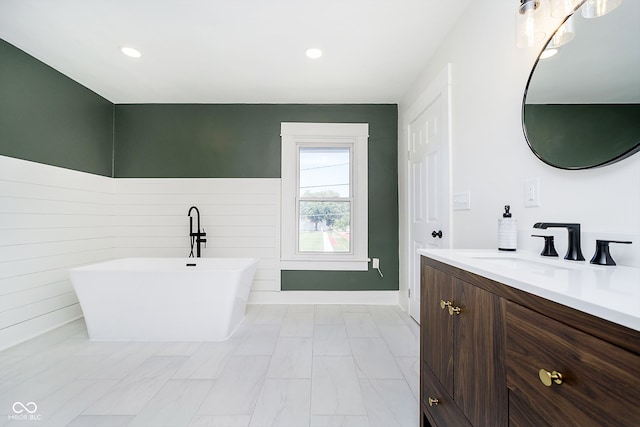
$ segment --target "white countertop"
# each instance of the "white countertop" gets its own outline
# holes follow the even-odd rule
[[[640,332],[640,268],[621,266],[604,266],[594,265],[587,262],[568,261],[561,258],[548,258],[522,251],[508,252],[491,250],[420,249],[419,254],[544,298],[636,330]]]

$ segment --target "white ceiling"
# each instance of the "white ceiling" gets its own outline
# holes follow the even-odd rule
[[[115,103],[397,103],[418,76],[435,50],[470,0],[445,0],[0,0],[0,37]],[[136,60],[125,56],[118,50],[125,45],[135,47],[143,53],[142,58]],[[322,48],[323,56],[317,60],[308,59],[303,52],[310,47]]]

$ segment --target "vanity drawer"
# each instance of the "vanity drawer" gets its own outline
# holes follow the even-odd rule
[[[514,303],[506,301],[506,340],[507,382],[509,390],[509,421],[512,426],[621,426],[640,426],[640,356],[627,351]],[[561,384],[547,377],[552,386],[545,386],[540,378],[540,369],[561,373]]]
[[[436,424],[432,427],[438,426],[443,427],[451,426],[462,427],[472,427],[469,422],[440,383],[437,378],[431,371],[426,364],[422,364],[422,382],[421,386],[422,392],[422,406],[427,412],[431,422]],[[433,403],[429,404],[429,398],[437,400],[437,404]]]

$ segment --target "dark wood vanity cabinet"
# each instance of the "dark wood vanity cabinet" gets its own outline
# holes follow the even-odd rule
[[[506,342],[508,383],[510,398],[509,418],[512,426],[565,426],[572,425],[584,427],[593,426],[640,426],[640,360],[639,356],[514,303],[506,302],[507,336]],[[540,376],[545,377],[548,385],[543,384]],[[559,378],[551,379],[551,374],[555,374]]]
[[[493,294],[423,263],[421,291],[421,327],[422,387],[423,403],[429,423],[439,426],[462,426],[466,425],[499,427],[507,425],[507,399],[506,378],[504,366],[503,313],[500,298]]]
[[[421,259],[421,427],[492,426],[640,426],[640,333],[635,331],[426,257]]]

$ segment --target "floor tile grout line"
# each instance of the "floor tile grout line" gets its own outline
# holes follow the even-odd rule
[[[200,409],[206,400],[207,397],[213,388],[217,380],[213,379],[214,380],[208,380],[212,382],[209,388],[202,399],[200,403],[193,413],[189,421],[189,424],[186,425],[189,426],[193,423],[194,419],[198,416]]]

